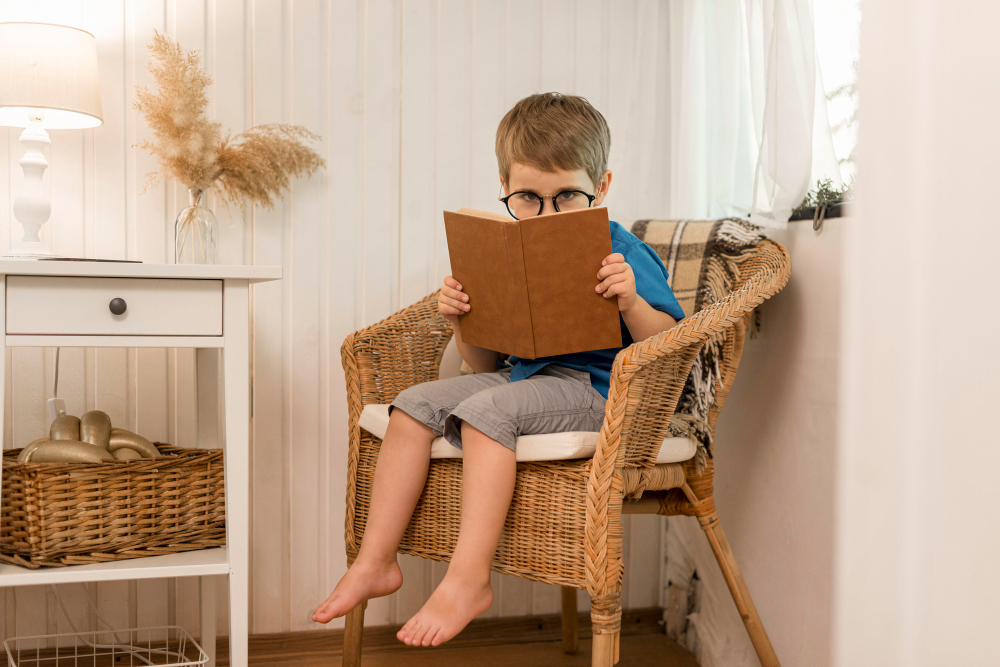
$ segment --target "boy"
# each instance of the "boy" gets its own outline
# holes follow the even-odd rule
[[[490,568],[514,490],[516,468],[514,446],[518,435],[601,429],[613,361],[620,347],[523,361],[462,342],[457,316],[473,307],[458,280],[447,275],[439,297],[439,312],[453,323],[458,350],[475,374],[423,383],[401,391],[390,407],[390,420],[377,462],[366,531],[358,556],[328,599],[315,610],[312,620],[325,623],[344,614],[366,599],[390,594],[399,588],[403,580],[396,558],[397,549],[427,477],[431,440],[442,435],[463,451],[463,497],[459,538],[445,577],[423,607],[400,630],[397,638],[411,646],[436,646],[450,639],[492,604]],[[604,118],[584,98],[549,93],[532,95],[518,102],[504,117],[497,131],[496,146],[504,204],[516,219],[602,205],[613,176],[606,168],[611,136]],[[595,270],[595,291],[617,301],[624,347],[673,327],[684,315],[667,282],[667,271],[653,250],[614,221],[610,223],[613,252]]]

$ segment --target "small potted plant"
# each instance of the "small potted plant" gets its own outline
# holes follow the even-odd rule
[[[148,68],[156,88],[136,87],[134,108],[142,114],[156,138],[137,145],[157,158],[160,169],[150,175],[142,191],[164,179],[174,179],[188,188],[189,206],[178,214],[175,225],[175,259],[177,263],[214,263],[216,256],[216,222],[214,214],[205,205],[206,193],[213,188],[224,203],[238,206],[257,205],[270,209],[294,177],[312,174],[325,163],[321,156],[307,144],[320,138],[302,126],[282,124],[263,124],[238,134],[224,133],[221,124],[210,120],[205,113],[209,101],[204,91],[213,80],[203,71],[198,51],[184,51],[179,44],[156,32],[148,48],[151,56]]]
[[[854,185],[853,180],[846,185],[838,186],[830,178],[818,180],[814,189],[809,191],[799,206],[792,210],[791,219],[796,220],[813,219],[813,230],[820,230],[825,218],[839,217],[844,214],[844,207],[854,199]]]

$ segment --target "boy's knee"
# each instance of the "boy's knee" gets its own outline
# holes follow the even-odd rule
[[[410,430],[433,435],[433,430],[422,421],[398,406],[391,406],[389,414],[390,425],[398,429]]]

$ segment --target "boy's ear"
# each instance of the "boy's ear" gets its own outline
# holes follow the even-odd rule
[[[510,193],[508,193],[506,184],[505,184],[502,176],[499,176],[500,183],[505,197],[509,194]]]
[[[593,206],[600,206],[606,197],[610,187],[612,179],[612,173],[610,170],[606,170],[602,176],[600,183],[598,185],[598,194],[594,201]]]

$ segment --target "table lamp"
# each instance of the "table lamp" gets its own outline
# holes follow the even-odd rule
[[[95,37],[91,33],[65,26],[39,23],[9,22],[0,24],[0,126],[23,127],[20,140],[27,150],[19,163],[24,173],[23,186],[13,205],[14,217],[23,225],[24,237],[6,257],[28,258],[49,256],[53,254],[39,238],[39,230],[51,214],[51,202],[41,180],[48,163],[42,151],[51,142],[46,129],[83,129],[97,127],[103,123]]]

